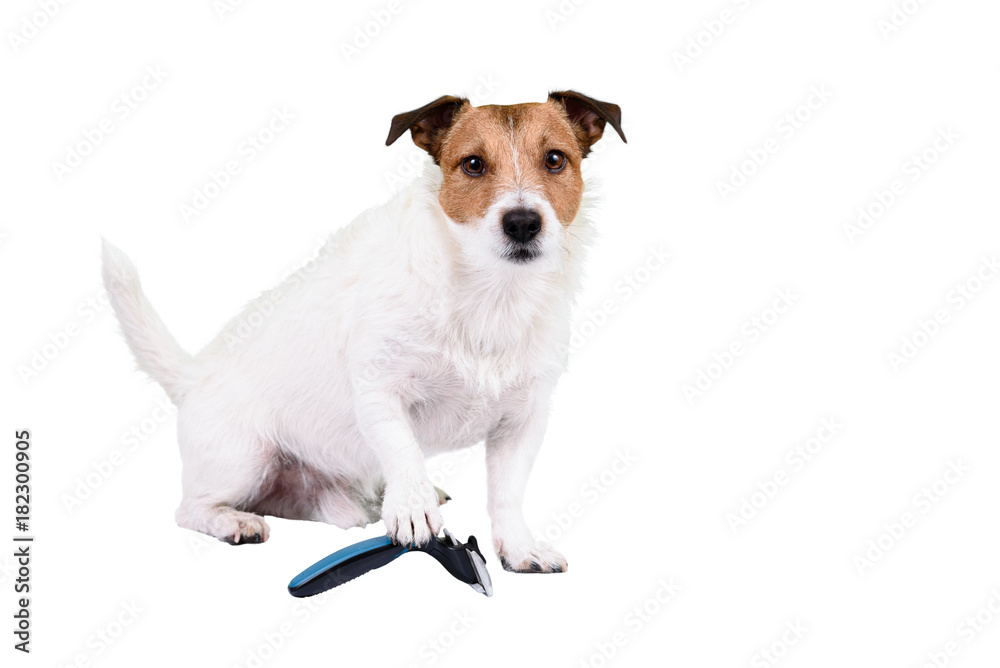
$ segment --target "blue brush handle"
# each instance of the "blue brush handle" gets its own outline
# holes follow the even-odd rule
[[[344,548],[317,562],[292,579],[288,586],[289,593],[297,597],[311,596],[330,589],[389,563],[402,554],[409,551],[410,547],[394,544],[386,535],[365,540]]]

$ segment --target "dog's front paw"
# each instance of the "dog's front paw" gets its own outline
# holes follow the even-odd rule
[[[566,571],[568,567],[567,560],[557,551],[545,545],[530,542],[521,544],[515,544],[495,539],[494,546],[504,569],[511,572],[532,573],[558,573]]]
[[[425,544],[442,531],[443,521],[439,508],[439,496],[435,487],[427,480],[416,483],[387,487],[382,507],[382,518],[385,524],[388,536],[395,542],[402,545]]]

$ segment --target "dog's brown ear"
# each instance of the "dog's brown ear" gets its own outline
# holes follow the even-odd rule
[[[450,127],[456,113],[469,100],[452,96],[442,96],[436,100],[417,109],[394,116],[386,142],[387,146],[393,144],[408,128],[415,144],[429,153],[437,163],[440,152],[440,143],[445,131]]]
[[[618,105],[594,99],[575,91],[565,91],[551,92],[548,98],[561,104],[564,108],[570,121],[574,126],[582,146],[584,155],[588,153],[591,146],[602,137],[606,123],[610,123],[623,141],[627,141],[620,124],[621,120],[621,110]]]

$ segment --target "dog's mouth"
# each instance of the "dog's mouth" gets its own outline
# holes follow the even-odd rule
[[[540,250],[533,244],[528,244],[514,243],[508,245],[504,252],[504,258],[513,263],[518,264],[525,264],[532,261],[541,255]]]

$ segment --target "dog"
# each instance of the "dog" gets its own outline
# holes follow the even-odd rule
[[[430,483],[424,458],[485,441],[489,511],[494,547],[505,569],[518,572],[560,572],[568,569],[565,557],[533,537],[522,515],[522,497],[545,431],[552,390],[565,365],[571,312],[590,232],[581,163],[609,123],[625,142],[619,106],[564,90],[539,103],[473,106],[464,98],[446,96],[392,119],[386,146],[410,131],[413,142],[431,156],[424,174],[384,204],[367,211],[328,239],[310,275],[293,274],[270,295],[248,304],[243,316],[260,310],[253,331],[237,334],[238,316],[196,357],[181,348],[146,299],[133,264],[122,252],[104,240],[102,277],[122,332],[141,369],[161,385],[177,407],[183,493],[176,517],[178,525],[236,544],[266,542],[270,532],[263,515],[320,521],[348,529],[383,520],[389,537],[401,544],[426,543],[443,530],[439,505],[450,498]]]

